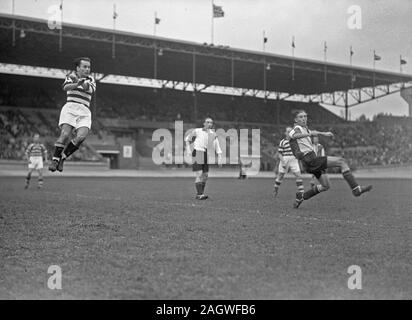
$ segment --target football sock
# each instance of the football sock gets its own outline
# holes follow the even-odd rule
[[[202,195],[203,193],[202,188],[202,184],[201,182],[197,182],[195,183],[197,194],[198,195]]]
[[[29,182],[31,178],[31,173],[28,173],[26,177],[26,181]]]
[[[38,186],[41,187],[43,186],[43,178],[38,178]]]
[[[347,172],[343,172],[342,174],[344,178],[352,190],[358,187],[360,185],[356,182],[355,178],[351,172],[352,171],[345,171]]]
[[[202,194],[204,194],[204,193],[206,182],[202,182],[201,185]]]
[[[64,148],[64,145],[59,143],[55,143],[55,148],[53,156],[53,160],[60,160],[62,152]]]
[[[69,157],[72,154],[80,148],[74,144],[73,141],[69,141],[71,142],[67,145],[62,154],[62,156],[64,159]]]
[[[303,193],[304,191],[303,180],[301,179],[297,179],[296,182],[297,187],[298,191],[299,192]]]
[[[307,200],[316,195],[320,193],[319,188],[319,186],[317,186],[315,187],[310,189],[305,192],[304,191],[303,198],[305,200]]]

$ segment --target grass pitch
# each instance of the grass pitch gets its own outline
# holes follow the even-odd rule
[[[44,189],[36,190],[36,176],[29,190],[23,190],[24,178],[0,178],[0,299],[288,299],[369,299],[373,298],[412,299],[412,260],[410,250],[412,246],[412,180],[361,180],[362,184],[371,183],[375,186],[372,192],[355,199],[343,180],[332,180],[332,189],[302,204],[298,210],[292,208],[296,185],[292,179],[284,181],[277,199],[271,198],[273,179],[252,179],[244,181],[233,179],[210,179],[205,190],[210,197],[207,201],[194,201],[194,184],[192,179],[158,178],[46,178]],[[62,272],[62,290],[50,290],[47,286],[49,265],[60,265]],[[348,290],[348,267],[356,264],[362,268],[362,290]]]

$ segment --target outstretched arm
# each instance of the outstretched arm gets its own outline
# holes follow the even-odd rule
[[[309,133],[303,133],[299,130],[301,129],[296,129],[292,135],[291,134],[291,138],[296,139],[308,137],[312,136],[316,136],[320,135],[328,137],[333,137],[333,133],[331,132],[323,132],[315,130],[309,130],[308,129]]]

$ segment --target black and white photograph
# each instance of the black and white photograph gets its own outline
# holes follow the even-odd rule
[[[152,302],[146,311],[150,318],[180,319],[234,316],[246,318],[262,318],[259,300],[411,300],[412,289],[412,0],[0,0],[0,300],[134,300]]]

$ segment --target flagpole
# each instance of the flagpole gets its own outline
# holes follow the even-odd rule
[[[115,39],[116,21],[116,4],[113,4],[113,28],[112,45],[112,57],[114,60],[115,56]]]
[[[265,31],[266,30],[263,30],[263,52],[265,52],[266,43],[265,38],[266,40]]]
[[[354,81],[354,72],[352,66],[352,59],[353,53],[352,46],[350,46],[350,59],[351,75],[351,89],[353,89]]]
[[[402,73],[403,72],[402,67],[402,55],[400,55],[400,73]]]
[[[62,27],[63,21],[63,0],[61,0],[60,7],[60,15],[61,15],[60,19],[60,23],[59,38],[59,52],[62,52],[62,41],[63,25]]]
[[[155,10],[154,15],[154,37],[156,37],[156,28],[157,22],[156,24],[157,18],[157,13]]]
[[[12,25],[12,45],[14,48],[16,40],[15,33],[16,30],[15,25],[15,21],[14,17],[15,13],[15,0],[12,0],[12,14],[13,18]]]
[[[153,40],[153,44],[154,52],[153,50],[154,66],[154,79],[157,79],[157,45],[156,38],[154,38]],[[156,37],[156,27],[157,13],[155,10],[154,29],[154,37]]]
[[[295,47],[295,38],[293,35],[292,40],[292,80],[295,80],[295,69],[294,71],[295,63],[295,55],[294,51]]]
[[[325,61],[324,68],[324,81],[326,85],[327,82],[327,63],[326,65],[327,59],[327,44],[325,40],[324,45],[324,63]]]
[[[210,1],[212,2],[212,9],[211,20],[212,18],[211,25],[211,44],[215,43],[214,42],[214,0]]]
[[[374,49],[373,54],[373,99],[375,96],[375,64],[376,62],[375,60],[376,54]]]

